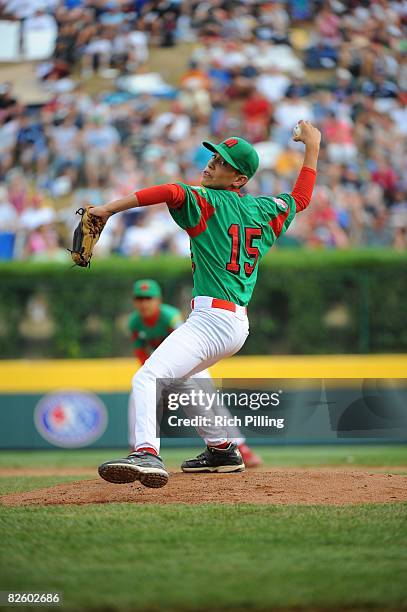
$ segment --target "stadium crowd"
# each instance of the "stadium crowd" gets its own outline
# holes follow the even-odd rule
[[[55,56],[37,66],[38,78],[50,97],[42,106],[24,106],[7,81],[0,84],[0,258],[26,258],[40,261],[65,260],[75,219],[74,211],[88,202],[96,205],[145,186],[180,180],[196,185],[209,154],[200,144],[203,139],[240,135],[255,143],[261,158],[260,171],[247,187],[251,193],[276,194],[291,190],[302,161],[302,145],[289,140],[297,119],[308,119],[322,129],[323,137],[317,184],[312,204],[281,242],[281,247],[293,245],[335,248],[361,246],[405,249],[407,245],[407,92],[406,2],[341,0],[325,2],[275,2],[212,0],[1,0],[0,19],[21,20],[23,28],[56,28]],[[131,256],[153,255],[162,252],[189,255],[188,236],[175,226],[164,205],[113,216],[97,246],[98,256],[114,253]],[[116,88],[111,75],[145,74],[152,46],[175,47],[167,52],[176,55],[179,43],[187,43],[178,59],[186,64],[175,95],[163,100],[146,92],[134,97]],[[103,79],[103,93],[88,95],[85,82],[96,73]]]

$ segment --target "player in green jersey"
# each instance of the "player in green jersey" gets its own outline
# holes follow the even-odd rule
[[[128,323],[128,327],[132,337],[132,343],[134,354],[143,365],[148,358],[152,353],[170,333],[182,324],[183,320],[180,311],[176,308],[170,305],[162,303],[161,296],[161,289],[159,285],[156,281],[150,279],[135,281],[133,288],[134,310],[129,317]]]
[[[169,476],[159,455],[160,442],[156,429],[156,383],[170,386],[176,380],[183,380],[209,367],[221,359],[235,354],[243,345],[249,332],[247,309],[257,278],[258,263],[271,246],[288,228],[297,213],[303,211],[310,202],[315,179],[321,135],[319,130],[306,121],[301,121],[293,139],[305,143],[304,163],[292,192],[269,196],[254,197],[241,191],[257,170],[259,163],[257,152],[251,144],[239,137],[231,137],[219,144],[203,142],[214,154],[203,173],[200,186],[189,186],[182,183],[162,185],[145,189],[103,206],[90,208],[90,213],[107,220],[114,213],[136,207],[166,202],[174,221],[190,235],[194,282],[192,311],[187,320],[164,340],[135,375],[132,383],[136,404],[136,451],[125,458],[106,462],[99,467],[101,477],[111,482],[124,483],[138,480],[147,487],[161,487],[167,483]],[[210,444],[201,455],[182,464],[183,471],[237,472],[244,470],[244,463],[236,444],[222,439]]]
[[[162,303],[160,285],[153,279],[143,279],[135,282],[133,287],[134,309],[129,318],[128,325],[132,338],[134,354],[142,365],[165,338],[183,323],[181,311],[170,305]],[[236,443],[246,467],[254,468],[261,465],[261,459],[247,444],[238,427],[228,427],[232,442]],[[131,453],[136,450],[135,430],[136,408],[135,396],[131,392],[129,400],[128,418],[129,426],[129,440]],[[198,427],[196,431],[206,440],[210,439],[211,431],[207,432],[205,427]],[[222,416],[226,418],[232,417],[226,406],[218,407],[218,412],[222,411]],[[204,371],[205,376],[210,377],[209,372]]]

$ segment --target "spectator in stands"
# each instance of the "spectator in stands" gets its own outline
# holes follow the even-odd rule
[[[18,125],[18,121],[14,119],[6,121],[4,124],[0,124],[0,179],[4,178],[7,172],[12,166],[14,161],[16,148]]]
[[[0,124],[3,124],[16,118],[21,111],[21,105],[19,105],[17,98],[14,96],[12,83],[8,82],[4,82],[0,84]]]
[[[63,173],[67,173],[73,186],[77,183],[78,174],[82,161],[81,147],[82,143],[81,133],[76,124],[76,119],[75,115],[72,111],[59,125],[52,127],[49,131],[50,145],[50,149],[53,155],[53,165],[54,175],[58,176]]]
[[[46,201],[42,193],[36,192],[27,202],[26,206],[22,212],[19,219],[19,225],[21,229],[30,232],[37,229],[43,225],[47,225],[54,222],[56,218],[56,213],[51,203]]]
[[[85,168],[87,183],[92,188],[97,188],[103,181],[105,184],[111,180],[111,175],[115,162],[117,152],[117,148],[120,140],[118,132],[113,126],[108,124],[102,115],[94,115],[88,120],[83,133],[82,142],[85,154]]]
[[[319,247],[323,246],[328,247],[345,248],[349,243],[348,238],[345,232],[341,227],[339,221],[338,214],[335,210],[331,201],[329,190],[323,187],[319,187],[314,192],[313,205],[311,209],[307,220],[310,228],[310,232],[307,241],[307,245]]]
[[[280,101],[284,96],[290,84],[290,79],[275,65],[271,64],[269,67],[260,72],[260,73],[256,80],[256,86],[258,90],[270,103],[274,103]]]
[[[94,70],[96,69],[103,75],[104,71],[108,70],[110,67],[113,49],[112,35],[108,28],[99,26],[95,37],[90,40],[83,49],[82,60],[82,77],[87,78],[92,76]]]
[[[313,112],[311,104],[307,100],[306,98],[300,98],[294,94],[293,96],[284,98],[275,109],[274,118],[276,124],[273,130],[273,139],[282,146],[286,146],[291,137],[293,127],[294,127],[300,117],[304,120],[313,121]]]
[[[16,146],[17,155],[22,168],[28,172],[34,172],[38,181],[44,180],[46,173],[49,155],[46,136],[45,135],[44,128],[38,115],[32,115],[26,109],[19,119],[19,128],[17,133]]]
[[[177,100],[171,106],[171,110],[168,112],[161,113],[156,119],[153,126],[153,133],[158,135],[164,132],[169,141],[174,142],[180,141],[188,138],[191,128],[191,119],[184,111],[181,105]]]
[[[254,143],[262,141],[267,139],[269,131],[269,126],[272,114],[272,107],[268,100],[253,86],[242,106],[242,117],[244,128],[244,134],[247,139]]]
[[[290,85],[287,88],[285,92],[285,97],[292,98],[301,98],[311,96],[309,95],[313,92],[311,87],[308,82],[307,84],[305,72],[301,69],[293,72]]]
[[[144,23],[141,19],[137,24],[137,27],[129,32],[126,37],[127,63],[126,69],[131,72],[137,70],[147,62],[149,57],[148,43],[149,39],[145,29]]]
[[[384,197],[388,204],[390,205],[394,198],[397,185],[397,176],[395,172],[384,155],[376,155],[376,166],[371,175],[371,180],[381,186],[384,192]]]
[[[339,16],[333,12],[328,3],[322,5],[315,21],[316,31],[316,35],[319,37],[321,44],[332,47],[338,47],[341,41],[340,26],[341,21]]]
[[[33,15],[29,16],[24,20],[23,25],[23,34],[31,32],[40,32],[43,30],[47,30],[49,32],[53,32],[55,38],[56,37],[58,29],[56,21],[53,15],[46,12],[47,4],[46,2],[42,2],[37,8]]]
[[[9,233],[13,234],[17,231],[18,225],[18,215],[16,209],[10,201],[8,191],[6,185],[0,182],[0,234]]]
[[[28,201],[28,187],[26,178],[20,168],[14,168],[7,173],[6,177],[8,184],[8,196],[10,201],[13,205],[19,215],[26,206]]]
[[[327,118],[322,122],[322,126],[327,147],[328,158],[335,163],[350,163],[356,159],[357,153],[357,149],[354,143],[353,136],[353,127],[351,119],[337,116],[334,112],[330,112]]]
[[[69,254],[67,250],[60,245],[60,238],[56,226],[52,224],[48,224],[39,226],[28,235],[25,250],[26,257],[35,262],[51,261],[65,263],[69,261]]]

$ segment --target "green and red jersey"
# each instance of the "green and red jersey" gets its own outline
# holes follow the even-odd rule
[[[209,296],[226,300],[245,306],[249,303],[257,280],[258,263],[275,242],[288,228],[295,216],[296,212],[303,210],[309,204],[316,175],[315,170],[303,166],[292,194],[284,193],[275,197],[244,195],[236,190],[213,189],[200,186],[190,186],[183,183],[163,185],[149,188],[136,192],[140,207],[166,201],[173,220],[190,235],[192,264],[194,281],[193,297],[200,295]]]
[[[135,356],[143,363],[168,335],[178,327],[182,322],[181,312],[176,308],[170,305],[164,304],[160,304],[159,309],[155,315],[149,319],[143,319],[139,313],[135,311],[129,316],[128,325],[129,330],[132,336],[132,343]]]
[[[250,195],[242,195],[236,191],[212,189],[200,186],[194,187],[179,183],[184,193],[184,201],[181,206],[169,209],[171,215],[176,223],[188,232],[191,240],[191,252],[194,283],[193,296],[204,295],[224,299],[245,306],[249,303],[257,280],[258,264],[261,259],[274,243],[287,229],[295,216],[296,206],[293,197],[289,194],[281,194],[275,198],[271,197],[254,197]]]

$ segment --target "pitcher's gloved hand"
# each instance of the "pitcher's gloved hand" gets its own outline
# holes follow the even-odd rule
[[[88,267],[92,256],[93,250],[97,242],[106,223],[107,219],[94,215],[89,212],[90,207],[78,209],[77,214],[81,215],[81,219],[73,234],[73,246],[71,252],[72,259],[75,264],[82,267]]]

